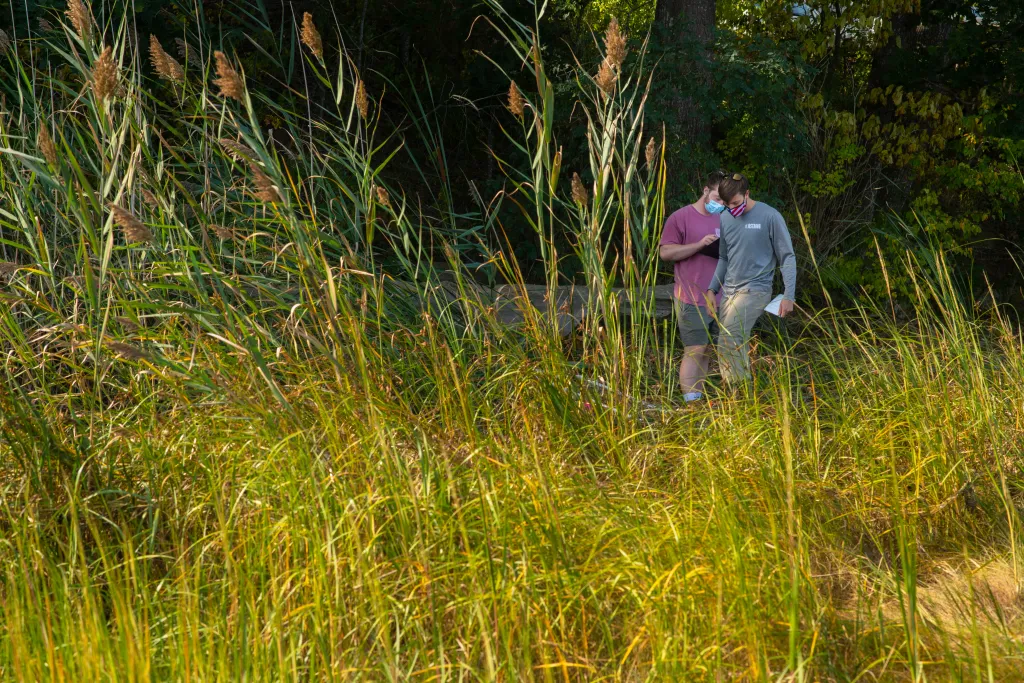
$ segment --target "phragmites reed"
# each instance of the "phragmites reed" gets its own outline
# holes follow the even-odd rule
[[[525,111],[525,101],[515,82],[512,81],[509,88],[508,97],[508,108],[517,117],[522,118]]]
[[[391,209],[391,205],[389,196],[387,191],[384,187],[375,185],[374,188],[376,196],[377,202],[386,208]]]
[[[626,37],[621,33],[618,21],[613,16],[606,30],[605,39],[605,53],[610,66],[617,70],[621,68],[626,56]]]
[[[265,203],[277,203],[282,201],[281,195],[278,189],[274,184],[272,179],[255,163],[251,163],[250,167],[252,171],[257,189],[254,195],[257,199]]]
[[[142,360],[146,358],[146,356],[142,351],[131,345],[121,342],[108,342],[107,346],[112,351],[129,360]]]
[[[301,40],[312,52],[321,62],[323,58],[323,46],[321,37],[313,21],[312,15],[306,11],[303,16],[301,34]]]
[[[160,77],[173,82],[180,82],[184,80],[184,72],[179,62],[164,50],[161,44],[155,35],[150,35],[150,58],[154,69]]]
[[[56,147],[48,130],[47,126],[44,121],[40,126],[37,141],[37,145],[39,150],[48,164],[54,167],[58,165],[58,156]]]
[[[177,37],[175,40],[177,51],[181,60],[190,65],[199,69],[203,68],[202,58],[198,50],[190,46],[184,39]]]
[[[42,32],[51,32],[54,28],[51,22],[50,22],[45,18],[40,18],[38,22],[39,27]]]
[[[357,109],[364,120],[368,118],[369,109],[368,100],[365,84],[361,79],[359,79],[356,87],[355,102]]]
[[[238,73],[234,68],[225,54],[220,51],[216,51],[214,55],[216,63],[216,71],[218,78],[214,80],[214,84],[218,86],[223,97],[234,99],[240,102],[244,102],[244,87]]]
[[[654,163],[656,156],[656,145],[655,141],[653,137],[651,137],[646,147],[645,154],[647,165],[650,166]]]
[[[10,38],[6,32],[0,29],[0,51],[5,51],[10,48],[11,44]]]
[[[573,200],[579,205],[583,205],[587,203],[589,199],[589,195],[578,174],[574,171],[571,183],[571,191]]]
[[[211,224],[207,226],[208,230],[214,232],[217,237],[222,240],[228,240],[233,239],[235,233],[232,228],[216,224]]]
[[[114,222],[120,227],[126,239],[130,243],[151,242],[153,238],[151,231],[135,216],[130,212],[117,205],[113,204],[110,207]]]
[[[66,15],[70,22],[76,34],[85,41],[91,31],[93,20],[92,13],[82,0],[69,0]]]
[[[147,205],[154,210],[159,209],[159,201],[155,195],[148,189],[143,189],[142,192],[143,198]]]
[[[0,277],[6,278],[11,276],[15,274],[20,267],[17,263],[9,262],[0,262]]]
[[[112,47],[106,46],[92,69],[92,82],[94,94],[98,100],[102,100],[114,95],[118,88],[119,68],[113,56]]]
[[[237,160],[243,158],[250,161],[256,158],[255,152],[247,146],[234,140],[226,138],[222,138],[217,141],[231,156],[233,160]]]
[[[595,81],[598,86],[605,95],[612,95],[617,77],[607,58],[602,61],[597,75]]]

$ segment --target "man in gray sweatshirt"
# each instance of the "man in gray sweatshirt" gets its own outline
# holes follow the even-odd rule
[[[722,375],[726,383],[732,384],[750,379],[749,344],[752,328],[772,297],[772,288],[776,266],[781,269],[784,285],[784,297],[779,308],[779,316],[784,317],[793,310],[796,284],[796,260],[789,231],[781,214],[769,205],[751,200],[749,194],[749,182],[743,175],[735,174],[720,182],[719,194],[728,211],[722,213],[719,260],[707,294],[709,310],[713,310],[716,295],[722,290],[723,298],[718,315],[719,323],[718,352]]]

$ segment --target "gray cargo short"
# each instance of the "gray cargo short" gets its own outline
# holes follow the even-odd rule
[[[718,324],[705,307],[681,302],[676,299],[675,304],[678,328],[681,341],[684,347],[708,345],[712,343],[715,336],[718,332]]]

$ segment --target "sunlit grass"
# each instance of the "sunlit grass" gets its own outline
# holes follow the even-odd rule
[[[924,277],[913,259],[899,265],[919,286],[906,320],[886,304],[809,312],[760,336],[754,389],[685,411],[672,393],[675,348],[651,316],[666,173],[664,152],[643,133],[644,72],[579,72],[580,104],[589,116],[593,185],[573,188],[553,141],[542,61],[532,65],[537,88],[506,121],[523,158],[501,162],[510,179],[506,195],[474,216],[416,206],[384,178],[403,133],[381,134],[364,84],[343,58],[339,72],[307,22],[302,38],[325,54],[306,55],[304,65],[332,97],[313,101],[294,91],[255,94],[233,81],[226,99],[205,83],[237,67],[228,52],[218,70],[205,36],[189,37],[206,58],[205,71],[183,55],[184,81],[163,61],[169,82],[157,89],[124,58],[113,97],[84,87],[106,40],[129,52],[124,26],[61,37],[77,46],[62,81],[34,54],[9,52],[9,83],[44,82],[0,118],[3,255],[0,410],[0,675],[13,680],[1012,680],[1021,676],[1019,454],[1024,444],[1024,345],[1008,312],[965,306],[940,258],[937,276]],[[456,254],[482,252],[511,283],[524,284],[516,266],[476,241],[479,234],[500,234],[502,201],[529,221],[548,259],[545,275],[551,295],[561,286],[553,235],[561,228],[574,233],[590,311],[568,340],[558,336],[559,311],[527,308],[517,326],[505,327]],[[280,115],[289,134],[286,153],[262,136],[253,102]],[[530,32],[491,6],[492,18],[524,60],[531,59]],[[460,301],[437,295],[439,255],[450,262]],[[427,138],[434,132],[424,114],[414,124]],[[622,301],[640,316],[619,317]]]

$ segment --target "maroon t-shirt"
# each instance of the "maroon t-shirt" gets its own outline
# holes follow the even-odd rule
[[[718,262],[717,258],[698,253],[674,264],[675,286],[675,295],[681,302],[702,306],[706,305],[704,296],[713,277]],[[660,245],[685,245],[697,242],[709,234],[719,234],[720,222],[720,215],[703,215],[691,204],[671,214],[666,221]]]

